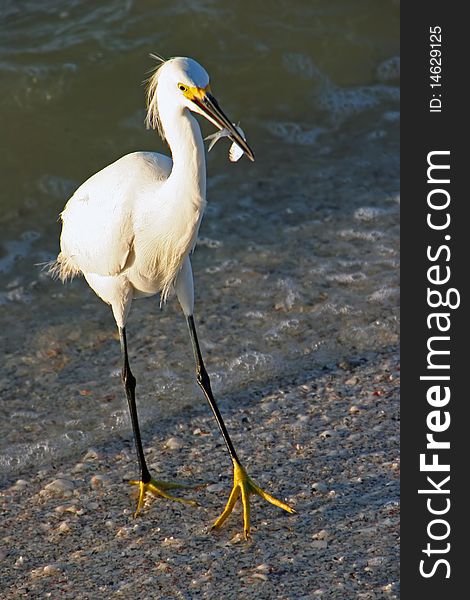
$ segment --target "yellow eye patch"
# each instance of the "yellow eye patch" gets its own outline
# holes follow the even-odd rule
[[[197,99],[202,100],[208,92],[209,94],[211,90],[209,83],[205,88],[201,88],[196,86],[188,86],[179,82],[178,87],[185,97],[191,100]]]

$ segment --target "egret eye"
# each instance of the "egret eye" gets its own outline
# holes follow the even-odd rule
[[[179,85],[178,83],[178,87],[180,91],[185,92],[186,92],[188,88],[185,85],[180,83]]]

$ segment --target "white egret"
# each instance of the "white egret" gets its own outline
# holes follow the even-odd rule
[[[234,481],[232,490],[224,510],[212,527],[219,528],[230,514],[240,494],[243,508],[245,538],[250,534],[250,494],[256,494],[292,514],[293,509],[265,492],[253,482],[240,462],[213,396],[209,379],[202,357],[194,321],[194,290],[190,254],[195,246],[206,202],[206,169],[203,139],[194,113],[204,116],[220,130],[226,129],[231,139],[254,161],[253,152],[220,107],[211,92],[208,73],[192,58],[177,57],[162,61],[149,79],[147,97],[147,126],[158,130],[170,146],[172,157],[150,152],[136,152],[126,155],[97,173],[80,186],[67,203],[62,213],[61,251],[49,270],[64,281],[81,273],[99,297],[111,306],[120,337],[122,360],[122,378],[127,398],[142,479],[129,482],[140,487],[136,515],[141,509],[147,492],[182,502],[194,502],[173,496],[166,491],[183,485],[153,479],[147,466],[141,440],[135,398],[136,381],[129,366],[126,336],[126,322],[133,299],[161,293],[161,301],[165,302],[170,291],[174,289],[187,321],[195,362],[197,380],[212,410],[232,460]]]

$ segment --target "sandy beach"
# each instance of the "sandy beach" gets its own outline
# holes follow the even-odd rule
[[[0,497],[0,598],[141,599],[391,600],[399,597],[399,367],[400,71],[399,2],[304,2],[265,4],[248,2],[95,2],[6,2],[1,35],[3,186],[0,196]],[[188,331],[175,297],[160,310],[158,297],[134,303],[128,323],[129,360],[137,382],[137,404],[144,448],[153,477],[194,486],[180,494],[197,501],[197,507],[151,497],[135,519],[136,489],[127,482],[139,476],[129,415],[120,379],[119,341],[111,312],[80,277],[63,287],[39,267],[58,256],[60,228],[57,218],[68,199],[87,178],[125,154],[136,151],[171,152],[155,132],[145,130],[145,79],[155,64],[149,53],[191,56],[207,69],[215,96],[232,120],[242,125],[257,161],[229,162],[227,139],[207,153],[207,207],[192,262],[195,277],[196,319],[201,347],[216,399],[238,453],[253,481],[297,510],[293,516],[253,496],[252,500],[252,538],[245,542],[240,504],[219,532],[210,528],[225,506],[232,484],[232,467],[216,423],[196,383]],[[214,133],[214,127],[200,116],[203,137]]]
[[[140,515],[134,519],[135,491],[125,482],[138,474],[131,437],[89,449],[79,461],[36,471],[2,491],[1,598],[18,598],[242,598],[306,599],[311,598],[363,599],[398,598],[399,540],[399,370],[397,353],[392,351],[302,376],[301,380],[281,381],[250,396],[232,397],[220,404],[249,474],[263,487],[295,507],[297,515],[289,515],[255,497],[252,502],[252,540],[246,543],[242,534],[242,518],[239,506],[220,532],[210,531],[210,526],[222,509],[230,489],[231,474],[223,443],[208,408],[199,396],[185,412],[154,423],[145,431],[147,455],[155,476],[194,485],[205,481],[208,486],[183,492],[200,503],[195,507],[151,498]]]

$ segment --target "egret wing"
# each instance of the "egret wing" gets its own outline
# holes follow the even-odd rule
[[[171,170],[172,160],[160,154],[139,152],[125,156],[88,179],[74,194],[70,199],[61,215],[63,223],[61,239],[61,252],[74,267],[84,273],[96,273],[102,275],[116,275],[124,269],[131,253],[135,232],[134,228],[133,209],[136,198],[144,192],[147,186],[155,191],[155,185],[166,180]]]

